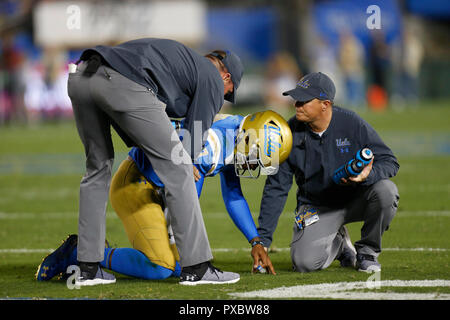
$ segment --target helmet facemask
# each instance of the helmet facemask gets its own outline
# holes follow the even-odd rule
[[[248,150],[248,156],[240,151],[238,151],[239,148],[236,149],[234,158],[234,162],[235,172],[238,177],[247,178],[253,178],[255,179],[259,177],[261,172],[261,162],[259,158],[259,148],[256,144],[252,144]],[[243,139],[248,141],[248,136]],[[245,141],[240,142],[249,145]]]
[[[271,147],[267,145],[267,138],[263,139],[266,143],[262,142],[265,152],[262,150],[260,140],[258,137],[267,137],[267,128],[258,130],[252,129],[240,131],[236,139],[236,147],[234,159],[235,172],[238,177],[247,178],[257,178],[261,175],[270,175],[275,174],[278,170],[278,155],[276,152],[271,154],[269,159],[263,155],[267,153],[267,149]]]

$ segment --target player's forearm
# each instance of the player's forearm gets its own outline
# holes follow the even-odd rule
[[[254,238],[259,237],[258,231],[254,222],[249,208],[247,203],[244,198],[240,199],[241,200],[226,201],[226,207],[229,214],[234,223],[243,234],[249,242]]]

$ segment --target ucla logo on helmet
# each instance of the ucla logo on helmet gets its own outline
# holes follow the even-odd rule
[[[274,125],[266,125],[265,123],[264,128],[264,152],[269,158],[272,154],[272,152],[275,152],[281,148],[281,144],[278,142],[280,138],[281,134],[280,129],[278,126]]]

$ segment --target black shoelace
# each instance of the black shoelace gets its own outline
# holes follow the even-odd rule
[[[211,268],[214,272],[218,273],[217,272],[223,273],[223,271],[222,271],[218,268],[214,267],[209,261],[208,265],[209,263],[209,268]]]

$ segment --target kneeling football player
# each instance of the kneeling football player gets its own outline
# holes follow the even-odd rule
[[[258,178],[260,174],[270,175],[276,173],[280,164],[286,160],[292,148],[292,133],[286,121],[274,111],[265,111],[244,116],[219,114],[209,130],[206,142],[194,165],[194,173],[198,196],[201,195],[204,178],[220,174],[222,195],[228,213],[235,224],[252,246],[253,271],[260,270],[276,273],[260,239],[248,205],[242,193],[240,182],[241,177]],[[112,248],[106,245],[105,258],[101,263],[102,267],[122,274],[145,279],[164,279],[172,276],[181,277],[180,284],[194,285],[208,282],[208,276],[215,277],[204,273],[211,270],[188,270],[181,272],[176,244],[170,228],[170,219],[164,204],[164,186],[141,149],[134,147],[129,153],[128,158],[123,161],[112,179],[110,190],[110,199],[112,206],[123,223],[132,248]],[[39,267],[36,276],[38,280],[48,280],[57,275],[65,272],[68,266],[76,263],[76,235],[71,235],[57,250],[45,258]],[[172,123],[177,127],[182,127],[182,122]],[[218,268],[213,272],[221,272]]]

